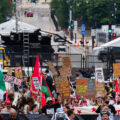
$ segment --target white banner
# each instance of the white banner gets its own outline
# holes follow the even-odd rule
[[[95,111],[97,110],[98,106],[88,106],[86,107],[74,107],[73,109],[76,115],[77,114],[81,115],[84,114],[97,114]],[[120,105],[114,105],[115,109],[118,115],[120,112]]]

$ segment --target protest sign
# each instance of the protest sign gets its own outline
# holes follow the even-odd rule
[[[50,70],[53,74],[53,76],[57,76],[58,75],[56,70],[53,64],[51,64],[53,63],[49,61],[45,63],[48,65],[48,66]]]
[[[104,82],[104,79],[103,68],[95,68],[95,75],[96,81],[100,82]]]
[[[115,77],[119,77],[120,75],[120,63],[114,63],[113,65],[114,75]]]
[[[20,86],[23,81],[23,79],[19,79],[16,77],[14,77],[14,84]]]
[[[3,81],[8,82],[13,82],[14,81],[14,77],[12,76],[8,76],[10,75],[5,74],[3,78]]]
[[[96,89],[95,80],[93,79],[89,79],[88,82],[88,98],[95,98],[96,94]]]
[[[10,68],[8,68],[7,75],[12,76],[12,69]]]
[[[74,80],[76,81],[76,95],[81,97],[82,96],[86,96],[87,98],[88,94],[88,79],[86,78],[80,78],[82,79],[78,79]]]
[[[70,77],[71,75],[71,68],[69,67],[62,67],[60,70],[60,75],[66,77]]]
[[[16,69],[15,67],[15,77],[19,78],[23,78],[22,71],[21,67],[17,67]]]
[[[40,84],[38,78],[39,77],[32,77],[33,82],[35,89],[40,89]]]
[[[72,66],[70,56],[65,56],[63,57],[62,58],[62,65],[63,67],[67,67],[71,69],[72,69]]]
[[[70,85],[69,81],[60,81],[59,83],[60,87],[59,92],[62,98],[69,98],[70,96]]]
[[[100,94],[103,98],[105,95],[105,88],[104,83],[98,83],[100,84],[96,84],[96,94]]]

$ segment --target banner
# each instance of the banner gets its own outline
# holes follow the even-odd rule
[[[96,94],[100,94],[103,98],[105,95],[105,88],[104,83],[98,83],[100,84],[96,84]]]
[[[100,82],[104,82],[104,79],[103,68],[95,68],[95,73],[96,81]]]
[[[76,79],[76,96],[82,97],[80,96],[86,96],[87,98],[88,94],[88,79],[86,78],[82,78],[80,79]]]
[[[35,89],[38,89],[36,90],[40,89],[40,85],[39,82],[38,77],[32,77],[33,82]]]
[[[14,84],[20,86],[21,86],[21,84],[23,81],[23,79],[19,79],[15,77],[14,78]]]
[[[120,63],[114,63],[113,66],[114,75],[115,77],[119,77],[120,75]]]
[[[21,84],[22,81],[23,83],[23,79],[19,79],[15,77],[7,75],[6,73],[3,78],[3,81],[11,83],[15,83],[13,84],[20,86]]]
[[[14,81],[14,77],[12,76],[8,76],[10,75],[5,74],[3,78],[3,81],[7,82],[11,82],[10,83]]]

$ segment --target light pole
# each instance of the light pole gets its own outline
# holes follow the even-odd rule
[[[72,0],[70,0],[70,7],[69,16],[70,28],[70,40],[73,41],[73,29],[71,25],[73,24],[72,17]]]
[[[114,25],[116,25],[116,15],[117,9],[116,0],[114,0]]]
[[[16,33],[18,33],[18,0],[16,0]]]

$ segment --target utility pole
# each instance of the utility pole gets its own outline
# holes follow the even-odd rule
[[[108,11],[109,21],[108,19],[109,23],[109,27],[108,30],[109,28],[108,33],[109,33],[108,36],[110,42],[111,40],[112,35],[111,37],[112,30],[111,19],[111,0],[108,0]]]
[[[18,33],[18,0],[16,0],[16,33]]]
[[[70,11],[69,16],[70,22],[69,20],[70,24],[70,40],[73,41],[73,29],[71,25],[73,24],[72,17],[72,0],[70,0],[70,9],[69,13]]]
[[[116,25],[116,15],[117,9],[116,0],[114,0],[114,25]]]

